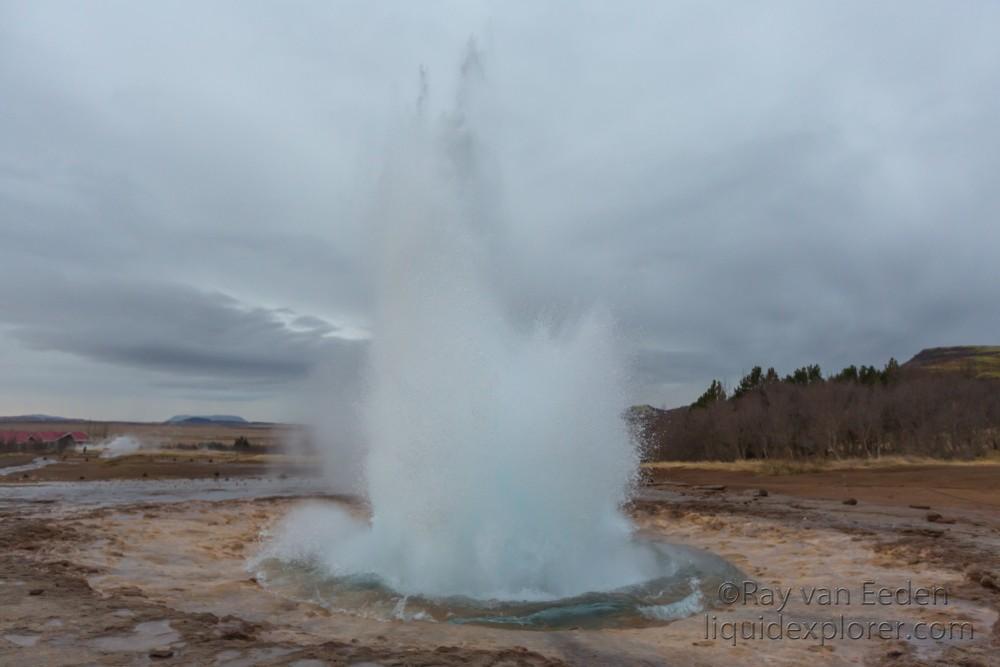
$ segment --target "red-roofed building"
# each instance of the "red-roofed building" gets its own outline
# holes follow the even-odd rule
[[[0,451],[62,451],[70,447],[89,442],[89,438],[86,433],[77,431],[73,432],[55,431],[0,431]]]

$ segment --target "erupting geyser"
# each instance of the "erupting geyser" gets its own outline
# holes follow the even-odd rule
[[[637,468],[637,455],[622,419],[624,404],[623,379],[610,319],[592,314],[567,331],[538,326],[527,330],[511,322],[494,281],[501,270],[492,256],[498,216],[480,163],[481,141],[472,129],[480,62],[472,49],[463,65],[457,106],[453,112],[435,120],[420,112],[389,159],[375,210],[380,239],[378,298],[364,412],[369,449],[366,471],[371,522],[362,522],[329,506],[304,508],[283,523],[264,558],[307,567],[311,577],[328,577],[327,602],[339,608],[394,596],[396,616],[417,598],[422,615],[434,616],[435,604],[450,598],[452,608],[486,600],[491,611],[503,610],[503,600],[535,603],[517,618],[547,613],[543,602],[576,597],[573,608],[599,612],[610,604],[650,605],[650,615],[669,614],[662,602],[696,604],[700,594],[689,570],[692,554],[634,539],[631,524],[621,511]],[[594,599],[583,594],[617,590],[616,596]],[[271,579],[289,572],[271,568]]]

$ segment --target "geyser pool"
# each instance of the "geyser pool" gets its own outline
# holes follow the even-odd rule
[[[611,319],[597,312],[563,326],[526,325],[513,318],[503,288],[503,236],[494,184],[474,122],[481,105],[479,55],[471,48],[461,68],[458,102],[452,112],[431,119],[422,107],[392,149],[372,212],[377,232],[377,296],[363,413],[368,450],[365,472],[371,514],[361,520],[333,507],[316,508],[291,516],[256,562],[272,582],[311,587],[333,606],[390,616],[495,622],[501,617],[531,624],[560,625],[567,614],[600,617],[672,604],[696,606],[705,575],[720,569],[678,548],[641,542],[621,510],[632,486],[639,459],[621,416],[625,405],[622,368]]]
[[[545,596],[534,590],[511,598],[482,597],[459,593],[438,595],[416,592],[404,593],[387,584],[384,576],[363,568],[351,572],[338,566],[339,549],[331,559],[330,544],[363,539],[368,528],[338,505],[313,503],[294,510],[278,528],[268,549],[252,563],[258,581],[279,594],[320,604],[326,608],[380,620],[414,620],[536,629],[630,627],[663,623],[694,614],[709,606],[722,582],[743,576],[730,564],[718,556],[692,548],[653,541],[635,540],[631,545],[654,561],[659,573],[653,578],[613,589],[589,591],[563,597]]]

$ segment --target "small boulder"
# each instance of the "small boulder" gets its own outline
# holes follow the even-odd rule
[[[159,647],[151,650],[148,655],[152,658],[157,659],[164,659],[172,657],[174,655],[174,651],[168,647]]]
[[[844,500],[842,504],[852,506],[859,504],[857,499],[852,497]]]
[[[769,494],[766,488],[760,488],[755,490],[754,495],[756,497],[767,497]]]

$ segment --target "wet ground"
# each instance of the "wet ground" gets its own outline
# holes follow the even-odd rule
[[[413,621],[373,620],[274,592],[255,580],[246,563],[260,547],[263,533],[302,500],[347,504],[359,512],[364,508],[349,499],[325,497],[317,480],[259,469],[264,476],[235,478],[227,469],[195,479],[154,479],[149,466],[137,459],[134,479],[0,484],[0,664],[7,665],[434,665],[996,665],[1000,640],[998,576],[1000,572],[1000,512],[984,501],[997,500],[998,477],[987,477],[974,500],[930,504],[925,486],[913,488],[912,502],[905,481],[890,491],[852,492],[870,481],[866,474],[841,473],[836,493],[781,478],[746,477],[746,485],[712,472],[658,474],[629,510],[644,535],[713,551],[741,567],[758,591],[735,602],[706,600],[707,610],[663,626],[592,630],[535,631]],[[838,623],[902,623],[900,639],[724,639],[726,623],[759,620],[787,624]],[[944,590],[934,604],[920,604],[913,598],[887,605],[863,605],[865,581],[879,588]],[[975,632],[972,638],[906,639],[917,623],[964,624]],[[852,598],[822,605],[822,590],[844,588]],[[763,590],[793,591],[782,609],[766,600]],[[30,473],[64,474],[54,465]]]

